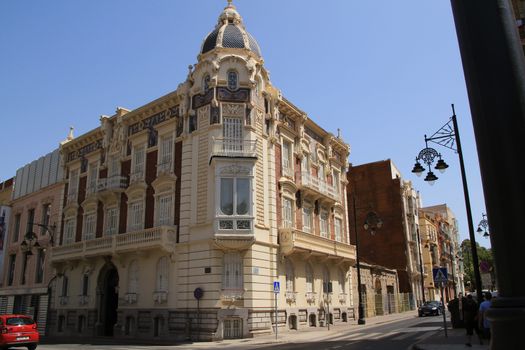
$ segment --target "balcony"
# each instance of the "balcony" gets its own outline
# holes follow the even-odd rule
[[[252,158],[257,158],[256,150],[257,140],[247,140],[225,139],[220,138],[216,140],[214,137],[213,141],[211,157],[226,157],[237,158],[241,157]]]
[[[311,234],[292,228],[279,228],[279,243],[281,248],[281,252],[285,255],[289,255],[295,253],[323,257],[330,259],[346,261],[351,263],[355,262],[356,255],[355,252],[355,246],[345,243],[336,241]]]
[[[138,299],[138,294],[136,293],[126,293],[124,297],[125,302],[128,304],[136,304]]]
[[[78,297],[78,301],[79,305],[87,305],[89,302],[89,296],[87,295],[79,295]]]
[[[307,172],[301,172],[301,189],[304,193],[305,197],[321,198],[325,198],[331,201],[340,201],[340,195],[333,186],[315,176],[314,176]]]
[[[305,298],[307,302],[307,303],[311,304],[315,303],[317,295],[317,293],[313,292],[306,292],[305,294]]]
[[[145,176],[144,175],[144,171],[140,170],[141,171],[136,171],[130,174],[130,185],[135,183],[139,183],[144,181]]]
[[[220,297],[223,302],[234,302],[237,300],[243,299],[244,293],[244,289],[224,289],[221,291],[221,295]]]
[[[127,185],[127,178],[119,175],[120,176],[114,176],[107,178],[102,178],[98,180],[97,185],[97,190],[98,192],[109,191],[122,191],[126,189]]]
[[[78,260],[92,257],[114,255],[142,250],[155,249],[161,249],[168,252],[174,251],[177,227],[175,226],[161,226],[147,229],[127,233],[102,237],[87,241],[76,242],[71,244],[53,247],[51,253],[51,262],[62,262],[70,260]]]
[[[287,303],[292,304],[290,303],[295,303],[296,301],[297,292],[290,291],[286,291],[285,294],[285,299]]]
[[[174,175],[173,167],[173,163],[171,160],[158,164],[157,165],[157,176],[168,175]]]
[[[220,248],[226,250],[234,249],[234,250],[247,248],[253,244],[255,240],[253,230],[254,218],[250,216],[221,216],[215,218],[214,227],[215,234],[214,243]]]
[[[154,291],[153,294],[153,299],[155,304],[163,304],[167,302],[168,291]]]

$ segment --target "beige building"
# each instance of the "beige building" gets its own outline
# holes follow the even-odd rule
[[[346,321],[355,313],[350,291],[356,289],[349,269],[355,264],[355,247],[349,244],[346,202],[346,171],[349,148],[346,143],[323,129],[291,102],[271,83],[256,40],[246,31],[241,16],[230,2],[219,17],[217,25],[204,40],[196,63],[176,90],[133,111],[119,107],[114,115],[100,117],[100,127],[61,145],[62,161],[67,178],[60,245],[53,248],[51,261],[59,277],[53,285],[53,302],[49,319],[49,332],[56,335],[214,339],[247,337],[275,331],[275,321],[283,329],[325,325],[329,319],[334,323]],[[280,283],[280,293],[274,293],[275,281]]]
[[[52,237],[59,233],[59,224],[61,220],[63,194],[63,187],[62,173],[59,166],[59,153],[58,149],[18,169],[12,194],[11,211],[8,228],[9,234],[5,243],[3,278],[3,286],[0,290],[0,314],[11,313],[26,314],[32,316],[37,322],[40,332],[45,332],[48,310],[48,286],[54,275],[49,263],[49,251],[52,244]]]
[[[422,210],[419,211],[419,223],[421,242],[423,246],[422,251],[422,257],[424,266],[425,274],[424,287],[425,285],[425,300],[440,300],[440,291],[434,284],[432,271],[434,267],[439,267],[439,245],[437,231],[438,230],[437,223],[434,217],[431,213],[426,213]]]

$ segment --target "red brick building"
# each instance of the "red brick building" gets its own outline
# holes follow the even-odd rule
[[[412,188],[411,182],[402,180],[400,173],[390,159],[356,166],[350,165],[347,175],[348,181],[347,187],[351,245],[356,243],[356,227],[359,241],[359,256],[362,262],[383,266],[397,271],[399,282],[399,293],[413,293],[413,301],[421,301],[421,278],[419,258],[420,241],[417,234],[418,224],[419,193]],[[368,212],[375,212],[382,219],[382,227],[373,233],[364,229],[364,223]],[[354,214],[354,199],[356,209]]]

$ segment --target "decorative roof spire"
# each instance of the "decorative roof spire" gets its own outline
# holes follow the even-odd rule
[[[70,129],[68,134],[66,138],[67,141],[72,141],[70,140],[74,139],[73,130],[74,132],[74,127],[72,126],[70,126]]]
[[[240,15],[237,11],[235,6],[232,4],[232,0],[227,0],[228,3],[219,17],[219,24],[231,22],[237,24],[242,23],[242,19]]]

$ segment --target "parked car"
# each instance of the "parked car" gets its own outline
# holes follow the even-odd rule
[[[31,317],[24,315],[8,314],[6,315],[0,315],[0,349],[4,350],[12,346],[15,347],[27,347],[28,350],[32,350],[36,349],[39,341],[39,334],[36,322]]]
[[[419,317],[422,317],[428,315],[440,315],[443,311],[443,309],[440,301],[428,301],[421,305],[418,309],[418,313]]]

